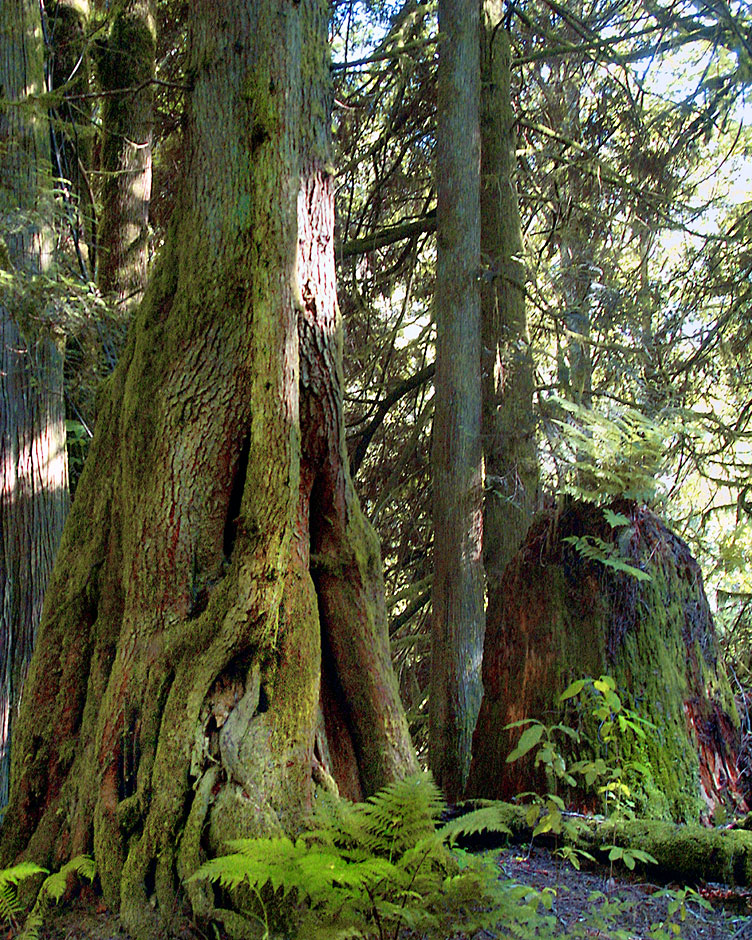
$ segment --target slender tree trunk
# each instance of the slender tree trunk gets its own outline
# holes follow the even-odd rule
[[[46,115],[23,105],[25,97],[44,91],[43,48],[39,4],[34,0],[4,0],[0,7],[0,87],[6,103],[0,105],[0,268],[14,279],[0,291],[0,805],[7,803],[11,745],[21,693],[37,631],[43,599],[68,506],[61,342],[45,308],[44,288],[33,279],[48,272],[52,241],[47,219],[51,189],[49,170],[49,131]]]
[[[515,180],[516,162],[516,124],[511,98],[509,37],[502,23],[502,0],[484,0],[482,14],[481,79],[481,254],[485,272],[481,288],[482,339],[483,437],[486,493],[484,507],[484,560],[489,594],[497,589],[502,572],[523,541],[534,511],[538,484],[538,468],[533,407],[534,367],[527,328],[522,236]]]
[[[102,291],[114,301],[125,320],[141,299],[147,282],[149,205],[151,196],[152,172],[153,89],[150,83],[154,76],[156,37],[154,0],[126,0],[115,15],[107,38],[97,57],[99,79],[103,91],[108,93],[104,101],[102,119],[103,132],[101,166],[103,177],[101,222],[99,230],[98,259],[98,283]]]
[[[416,766],[391,666],[378,545],[358,506],[347,468],[342,421],[340,320],[335,295],[333,209],[328,150],[329,79],[324,0],[288,4],[275,0],[200,0],[190,6],[186,173],[171,230],[106,393],[53,578],[21,714],[20,743],[0,848],[7,859],[21,852],[49,863],[94,848],[106,901],[120,910],[126,927],[139,938],[153,936],[175,907],[180,887],[205,856],[235,836],[295,828],[311,800],[315,782],[334,780],[346,795],[361,796]],[[215,914],[213,896],[188,886],[195,914]]]
[[[482,557],[482,489],[479,278],[480,258],[479,4],[470,0],[442,0],[439,7],[440,54],[439,59],[437,148],[437,277],[435,310],[437,339],[432,463],[435,537],[429,742],[430,762],[437,781],[451,800],[461,794],[469,768],[471,742],[482,691],[480,673],[484,627],[484,581]]]
[[[592,177],[583,173],[575,166],[567,166],[563,173],[564,191],[563,219],[556,232],[559,260],[558,288],[561,299],[564,340],[559,355],[559,382],[561,394],[572,402],[585,408],[592,407],[592,359],[590,346],[591,324],[591,296],[596,260],[596,247],[601,244],[592,207],[598,194]],[[581,124],[581,76],[572,74],[565,66],[558,87],[558,96],[551,109],[551,126],[560,128],[565,137],[579,143],[584,139]]]
[[[45,6],[50,53],[48,63],[48,83],[53,90],[62,90],[63,98],[51,113],[51,143],[53,174],[58,179],[65,224],[63,231],[77,259],[80,274],[89,282],[94,279],[94,214],[93,195],[88,174],[91,167],[93,122],[90,101],[82,96],[89,92],[90,77],[87,29],[89,18],[89,0],[47,0]]]

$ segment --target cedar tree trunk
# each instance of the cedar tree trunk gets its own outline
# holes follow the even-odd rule
[[[459,798],[469,767],[472,734],[481,698],[480,671],[484,625],[484,580],[482,558],[482,489],[479,274],[480,265],[479,3],[469,0],[441,0],[439,7],[439,36],[437,158],[437,275],[435,313],[437,336],[432,460],[434,547],[432,650],[429,732],[429,760],[436,780],[450,801]]]
[[[46,0],[45,9],[49,42],[49,69],[52,89],[61,92],[62,98],[51,113],[51,135],[53,174],[57,178],[65,220],[64,232],[78,263],[79,272],[89,281],[93,280],[94,203],[88,175],[91,166],[93,117],[88,93],[90,77],[87,28],[89,23],[89,0]]]
[[[483,446],[485,469],[484,533],[484,559],[489,594],[497,589],[502,572],[521,544],[532,519],[538,486],[538,469],[533,408],[534,370],[526,319],[522,234],[515,181],[516,161],[516,131],[510,84],[510,42],[502,21],[503,5],[501,0],[484,0],[482,12],[481,55],[481,254],[485,273],[481,287],[483,423]]]
[[[135,308],[142,297],[147,282],[149,209],[152,181],[153,90],[151,83],[155,69],[156,33],[154,0],[126,0],[116,12],[107,38],[98,51],[97,58],[99,83],[106,96],[103,100],[101,170],[103,174],[101,222],[99,230],[97,281],[102,292],[111,298],[124,317]]]
[[[390,660],[378,543],[358,507],[346,464],[341,401],[341,332],[335,291],[331,175],[328,146],[329,88],[326,4],[321,0],[197,0],[190,8],[186,174],[173,223],[117,369],[108,381],[95,434],[53,575],[24,703],[1,847],[7,860],[21,853],[51,863],[94,848],[105,898],[137,937],[151,937],[175,907],[184,880],[229,838],[294,828],[309,805],[316,780],[355,799],[416,768]],[[211,914],[211,896],[190,889],[195,913]]]
[[[540,516],[504,575],[502,592],[489,608],[483,667],[484,697],[473,743],[473,761],[468,788],[469,795],[507,799],[523,791],[547,792],[543,768],[533,766],[534,751],[512,763],[505,762],[522,729],[505,730],[504,725],[531,717],[552,725],[560,721],[580,729],[584,739],[577,749],[584,757],[600,756],[608,763],[615,761],[614,744],[602,745],[598,720],[573,710],[571,702],[559,703],[558,697],[572,680],[610,674],[625,705],[653,724],[645,727],[645,739],[623,737],[617,744],[634,806],[641,815],[692,821],[711,815],[719,804],[735,805],[745,798],[738,785],[739,717],[718,649],[712,617],[704,592],[701,573],[684,542],[669,531],[652,512],[625,501],[613,507],[629,518],[629,523],[612,529],[598,506],[573,502],[558,512]],[[651,580],[639,580],[630,573],[587,558],[565,538],[588,536],[612,547],[614,561],[643,570]],[[588,803],[594,797],[580,792],[575,798]]]
[[[9,104],[0,106],[0,273],[13,279],[0,282],[0,805],[7,803],[11,744],[20,698],[39,623],[43,599],[68,507],[68,482],[65,443],[62,343],[48,314],[43,276],[49,269],[52,241],[48,215],[51,205],[51,181],[49,171],[49,129],[46,114],[23,104],[26,96],[44,92],[42,25],[37,0],[4,0],[0,6],[0,93]]]

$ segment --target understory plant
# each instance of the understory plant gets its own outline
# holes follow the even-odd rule
[[[512,763],[534,750],[534,767],[543,767],[548,787],[547,794],[529,792],[518,794],[518,800],[530,802],[526,822],[533,828],[532,837],[547,833],[565,838],[564,843],[555,852],[578,869],[582,860],[594,861],[593,855],[576,846],[581,819],[565,814],[566,804],[560,793],[564,787],[573,788],[579,784],[595,791],[603,800],[603,816],[615,822],[621,818],[633,816],[633,794],[628,780],[637,776],[650,777],[649,768],[635,760],[624,761],[624,745],[645,740],[645,728],[653,728],[652,724],[623,703],[612,677],[603,675],[596,679],[587,677],[573,681],[560,696],[559,701],[577,700],[577,707],[597,723],[599,746],[606,750],[608,761],[602,756],[578,757],[575,749],[581,742],[581,732],[562,722],[548,725],[536,719],[523,719],[507,725],[505,730],[520,727],[524,729],[515,747],[505,760]],[[637,861],[646,864],[655,861],[651,855],[638,849],[614,845],[604,845],[610,865],[618,861],[633,870]],[[569,757],[574,750],[576,760]]]
[[[308,940],[346,938],[396,940],[406,927],[422,937],[450,938],[503,924],[513,937],[553,936],[553,919],[549,912],[553,899],[551,893],[500,880],[493,861],[468,854],[453,844],[460,833],[491,828],[504,829],[497,810],[490,806],[445,825],[439,825],[444,802],[430,774],[420,773],[389,785],[365,802],[352,804],[322,792],[318,797],[309,830],[294,840],[284,837],[237,840],[228,843],[229,854],[209,860],[190,879],[210,880],[228,891],[249,922],[256,921],[261,938],[272,936],[274,907],[292,909],[295,935]]]
[[[94,860],[88,856],[77,856],[55,873],[51,874],[45,869],[31,862],[21,862],[7,869],[0,870],[0,919],[6,923],[10,923],[17,931],[21,921],[26,913],[26,909],[19,896],[18,888],[20,883],[28,879],[46,875],[37,893],[35,901],[25,920],[24,926],[19,935],[22,940],[35,940],[39,935],[46,913],[51,905],[60,901],[64,894],[68,885],[69,878],[73,876],[92,883],[96,875],[96,868]]]

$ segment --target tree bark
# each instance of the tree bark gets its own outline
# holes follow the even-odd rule
[[[503,5],[501,0],[484,0],[482,12],[481,61],[481,254],[484,270],[481,292],[482,342],[483,444],[485,471],[484,533],[484,560],[489,594],[497,589],[502,572],[521,544],[532,519],[538,487],[538,469],[533,402],[535,384],[534,367],[527,328],[525,302],[525,272],[520,218],[515,180],[516,160],[516,123],[511,97],[509,36],[502,22]]]
[[[94,847],[106,902],[120,911],[126,928],[139,937],[153,936],[175,908],[181,886],[205,856],[233,837],[296,827],[311,801],[315,780],[335,780],[343,794],[359,798],[416,766],[391,666],[378,544],[357,503],[347,467],[342,418],[340,321],[335,294],[333,211],[328,142],[329,88],[326,5],[320,0],[201,0],[190,7],[185,179],[172,226],[117,368],[109,381],[48,596],[22,714],[11,796],[0,845],[5,859],[21,853],[53,864]],[[211,915],[212,899],[196,887],[189,896],[197,915]]]
[[[480,671],[484,625],[484,581],[482,557],[482,488],[479,277],[480,259],[479,3],[468,0],[443,0],[439,7],[440,50],[438,80],[437,173],[437,275],[435,312],[437,340],[432,460],[434,533],[434,568],[429,743],[430,762],[436,781],[451,801],[461,794],[469,767],[471,740],[481,696]]]
[[[49,271],[52,243],[48,220],[51,185],[49,173],[49,130],[46,114],[28,105],[28,96],[44,92],[43,46],[39,4],[34,0],[9,0],[0,6],[0,86],[5,103],[0,105],[0,268],[13,279],[0,290],[0,805],[7,803],[11,745],[21,694],[38,627],[43,598],[68,506],[68,485],[65,440],[62,343],[46,305],[44,284],[37,279]]]
[[[100,85],[106,96],[103,101],[101,168],[103,174],[101,219],[98,248],[98,284],[103,293],[113,300],[125,321],[142,298],[147,281],[148,251],[148,226],[152,179],[153,89],[151,83],[155,71],[156,25],[154,0],[127,0],[115,14],[107,39],[98,51],[97,60]]]

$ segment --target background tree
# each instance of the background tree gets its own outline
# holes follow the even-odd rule
[[[435,309],[436,329],[435,404],[431,461],[433,494],[434,568],[432,603],[431,684],[429,739],[429,760],[436,781],[451,801],[461,794],[469,768],[470,746],[481,695],[480,668],[485,621],[482,552],[482,474],[480,353],[481,333],[479,284],[480,266],[480,32],[478,3],[446,0],[439,7],[439,54],[437,114],[437,255]]]
[[[102,292],[110,297],[124,321],[140,300],[146,285],[149,254],[148,224],[152,182],[152,156],[154,79],[156,47],[156,16],[154,0],[129,0],[117,8],[108,25],[106,38],[99,43],[96,56],[100,89],[102,93],[101,190],[102,207],[98,238],[98,283]]]
[[[495,589],[498,579],[524,538],[536,504],[539,473],[534,410],[535,374],[531,347],[527,327],[524,253],[516,184],[516,123],[511,94],[511,54],[509,36],[502,19],[503,3],[487,1],[482,7],[481,36],[481,252],[483,267],[481,295],[482,327],[481,376],[483,395],[483,445],[485,476],[484,529],[484,558],[489,594]]]
[[[48,290],[53,247],[49,131],[47,115],[34,100],[46,91],[42,27],[39,5],[33,0],[10,0],[0,8],[0,290],[0,806],[7,802],[11,743],[24,680],[34,644],[44,595],[68,506],[68,492],[63,393],[63,344]]]
[[[336,782],[344,795],[359,797],[415,766],[390,662],[377,541],[358,507],[347,470],[341,407],[341,339],[335,292],[333,221],[327,126],[329,95],[325,4],[307,1],[282,11],[277,2],[226,0],[191,6],[185,181],[165,246],[117,369],[106,386],[96,432],[61,546],[23,704],[18,740],[17,756],[1,845],[6,859],[22,851],[50,862],[94,847],[105,897],[138,937],[155,933],[155,915],[173,912],[177,884],[197,867],[203,852],[232,836],[294,826],[311,798],[314,780]],[[196,892],[192,899],[197,912],[209,913],[210,899]]]

